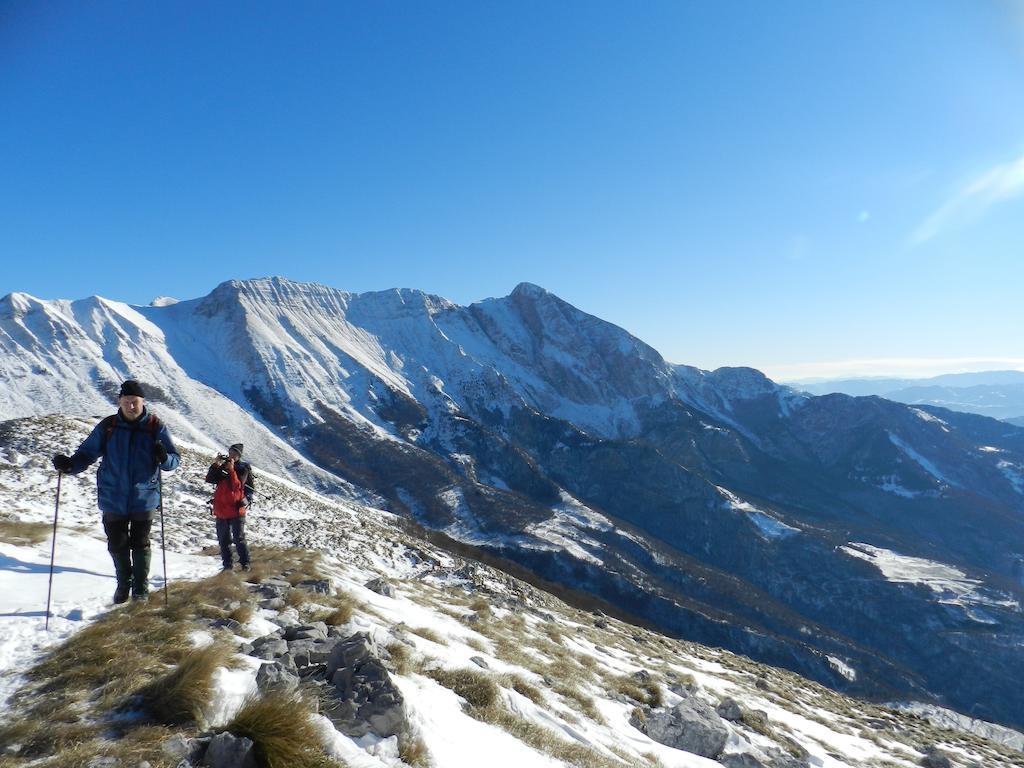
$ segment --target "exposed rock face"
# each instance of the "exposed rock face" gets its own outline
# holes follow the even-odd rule
[[[367,633],[357,633],[336,645],[327,663],[326,676],[334,686],[336,705],[329,707],[325,713],[339,729],[350,736],[359,737],[371,731],[381,737],[396,735],[406,728],[407,724],[402,695],[391,679],[379,657],[380,651]]]
[[[253,743],[250,739],[243,737],[237,737],[227,732],[223,732],[213,737],[203,757],[201,765],[211,768],[257,768],[257,762]]]
[[[365,632],[342,637],[339,629],[318,621],[308,624],[291,624],[252,641],[250,654],[269,661],[257,671],[256,686],[262,691],[273,689],[294,690],[302,679],[318,686],[326,691],[323,713],[330,718],[337,728],[348,735],[358,737],[371,733],[384,738],[407,731],[408,723],[402,697],[381,660],[383,652]],[[255,588],[259,594],[275,593],[282,601],[292,585],[282,580],[267,580]],[[318,583],[300,583],[299,588],[320,592]]]
[[[721,755],[729,736],[729,728],[711,707],[696,697],[689,697],[672,707],[648,709],[642,719],[634,717],[632,723],[652,739],[667,746],[709,758],[716,759]]]

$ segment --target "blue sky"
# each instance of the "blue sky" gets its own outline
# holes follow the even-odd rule
[[[157,295],[197,298],[225,279],[277,275],[357,291],[416,287],[464,303],[507,294],[519,281],[533,282],[645,339],[672,361],[704,366],[753,365],[778,378],[1024,367],[1024,1],[922,0],[843,2],[546,2],[42,3],[14,0],[0,5],[0,292],[23,291],[41,298],[106,297],[144,305]]]

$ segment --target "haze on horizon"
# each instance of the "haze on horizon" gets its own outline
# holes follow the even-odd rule
[[[0,295],[19,290],[49,300],[94,295],[142,305],[161,295],[195,299],[226,279],[275,274],[356,292],[415,287],[464,304],[509,293],[518,282],[534,282],[586,311],[622,326],[674,361],[706,368],[749,364],[779,381],[873,375],[920,377],[959,371],[1024,369],[1021,242],[1024,231],[1024,1],[823,4],[789,0],[761,10],[737,3],[685,4],[659,0],[638,7],[615,3],[389,4],[302,6],[230,2],[204,6],[6,4],[0,11],[0,103],[13,118],[0,122]]]

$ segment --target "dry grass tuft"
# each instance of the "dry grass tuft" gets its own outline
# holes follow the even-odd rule
[[[481,618],[491,617],[492,613],[490,603],[482,597],[477,597],[468,604],[469,609],[480,615]]]
[[[441,637],[435,630],[425,627],[414,627],[409,629],[410,632],[430,641],[440,645],[447,645],[446,640]]]
[[[323,621],[330,626],[341,626],[349,622],[356,610],[362,610],[365,606],[348,592],[338,590],[334,595],[328,596],[316,595],[315,599],[319,605],[324,606],[320,610],[311,612],[311,620]]]
[[[172,670],[164,676],[155,680],[138,692],[139,703],[144,711],[156,722],[168,725],[180,725],[192,722],[205,728],[203,709],[210,701],[213,690],[213,676],[218,668],[226,666],[234,652],[232,648],[217,642],[192,651]]]
[[[395,641],[388,644],[386,648],[389,655],[392,669],[396,674],[404,676],[409,674],[413,668],[411,652],[409,647],[403,643]]]
[[[407,765],[417,768],[428,768],[432,763],[429,751],[425,743],[422,738],[409,735],[401,735],[398,741],[398,755],[400,760]]]
[[[251,570],[244,574],[244,581],[251,583],[257,583],[271,577],[283,578],[293,585],[303,580],[322,577],[319,570],[320,556],[318,551],[293,548],[261,548],[252,553]]]
[[[234,620],[241,624],[245,625],[252,619],[255,612],[254,606],[250,603],[244,603],[237,608],[229,612],[227,618]]]
[[[109,707],[151,680],[162,667],[179,662],[192,649],[186,633],[188,627],[163,615],[159,608],[151,604],[134,604],[126,609],[110,612],[74,635],[28,672],[27,676],[36,686],[36,691],[60,700],[88,696]]]
[[[338,768],[339,764],[326,755],[320,746],[321,740],[318,732],[309,719],[312,712],[310,705],[296,694],[273,691],[260,698],[253,700],[246,704],[225,729],[234,735],[251,739],[254,743],[258,761],[261,768]]]
[[[521,674],[503,674],[498,680],[503,687],[510,688],[539,706],[544,705],[544,697],[542,692],[535,686],[527,680]]]
[[[622,768],[622,763],[606,756],[594,748],[575,741],[569,741],[550,729],[533,721],[528,720],[499,707],[491,707],[485,710],[472,713],[480,719],[499,727],[526,744],[557,759],[580,768]]]
[[[593,698],[585,694],[576,686],[562,682],[558,682],[553,686],[552,690],[566,701],[569,707],[600,724],[604,724],[605,720],[596,706]]]
[[[627,675],[613,677],[610,681],[611,689],[641,704],[656,708],[664,705],[664,692],[660,684],[652,679],[641,681]]]
[[[230,572],[222,572],[209,578],[197,581],[173,582],[169,584],[169,608],[163,609],[162,598],[156,607],[162,609],[167,617],[173,621],[181,621],[196,617],[219,619],[227,618],[230,612],[224,607],[235,602],[244,604],[249,602],[251,598],[249,592],[237,575]]]
[[[497,703],[500,695],[500,689],[491,677],[483,671],[476,669],[463,668],[454,670],[442,669],[427,670],[426,675],[463,698],[472,709],[484,709]]]
[[[51,524],[36,522],[26,522],[9,519],[0,519],[0,541],[19,546],[34,545],[46,541],[51,537],[53,528]]]

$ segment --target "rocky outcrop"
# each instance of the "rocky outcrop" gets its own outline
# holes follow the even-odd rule
[[[653,740],[670,747],[716,760],[721,755],[729,736],[730,731],[724,720],[707,703],[693,695],[688,695],[672,707],[650,708],[634,714],[631,723]]]

